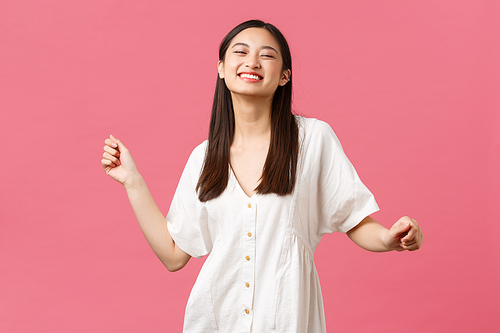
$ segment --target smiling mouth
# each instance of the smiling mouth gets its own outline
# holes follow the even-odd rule
[[[245,73],[241,73],[237,75],[241,77],[241,78],[245,78],[255,80],[261,80],[264,78],[258,75]]]

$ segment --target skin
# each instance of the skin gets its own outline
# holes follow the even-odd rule
[[[176,271],[184,267],[191,257],[184,252],[177,246],[168,232],[166,220],[153,199],[148,189],[144,180],[138,171],[136,164],[129,151],[122,142],[111,135],[105,142],[102,164],[105,172],[111,177],[122,184],[126,190],[130,202],[141,229],[150,246],[154,252],[167,269],[172,272]]]
[[[270,138],[270,120],[272,99],[278,86],[287,84],[291,74],[289,70],[282,70],[283,63],[278,43],[267,30],[260,28],[250,28],[241,32],[233,38],[223,61],[219,61],[218,66],[219,76],[225,80],[226,85],[231,93],[235,117],[235,130],[233,142],[230,148],[230,161],[231,167],[241,187],[248,196],[252,196],[259,183],[268,150]],[[168,232],[166,220],[154,201],[129,151],[121,141],[111,135],[105,142],[102,164],[104,171],[111,177],[122,184],[125,189],[140,227],[153,251],[169,271],[177,271],[186,265],[190,257],[177,246]],[[400,218],[389,230],[369,216],[346,234],[354,243],[367,250],[375,252],[416,250],[421,247],[423,235],[417,221],[407,217]],[[258,80],[243,78],[240,73],[252,73],[259,76]]]
[[[242,189],[248,196],[252,196],[259,183],[269,147],[271,130],[270,125],[270,120],[272,100],[277,87],[285,85],[290,77],[290,71],[282,69],[283,63],[279,45],[274,38],[266,29],[258,28],[250,28],[241,32],[233,38],[228,48],[224,61],[218,63],[219,77],[223,78],[232,96],[235,119],[235,131],[233,141],[230,150],[230,161],[231,167]],[[247,80],[241,77],[241,73],[253,73],[261,76],[261,80]]]

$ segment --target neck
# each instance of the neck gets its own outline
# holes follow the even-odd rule
[[[271,112],[272,98],[260,99],[253,97],[251,99],[244,96],[233,96],[232,97],[235,120],[235,130],[233,140],[233,145],[238,145],[250,142],[260,141],[264,139],[267,141],[270,139],[271,125]]]

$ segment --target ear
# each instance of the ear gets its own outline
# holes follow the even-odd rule
[[[218,68],[219,78],[223,79],[224,77],[224,66],[223,62],[219,60],[217,66]]]
[[[282,86],[286,85],[286,83],[290,81],[291,73],[292,72],[288,69],[286,70],[284,70],[281,77],[279,85]]]

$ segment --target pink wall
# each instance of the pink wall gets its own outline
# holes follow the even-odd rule
[[[123,189],[104,174],[99,163],[104,138],[111,133],[122,139],[132,152],[160,208],[166,214],[179,176],[191,149],[205,138],[216,73],[217,45],[228,30],[241,21],[256,17],[274,23],[287,35],[294,58],[295,109],[301,114],[326,120],[333,126],[362,179],[375,194],[382,210],[374,216],[388,227],[403,214],[418,219],[425,233],[424,247],[418,252],[375,254],[361,250],[340,234],[326,236],[315,255],[324,293],[328,329],[332,332],[497,332],[500,273],[496,208],[500,202],[499,66],[500,5],[498,1],[300,1],[254,1],[237,6],[234,1],[34,1],[0,1],[0,332],[180,332],[186,300],[202,261],[193,259],[183,271],[173,274],[167,272],[148,247],[134,219]]]

